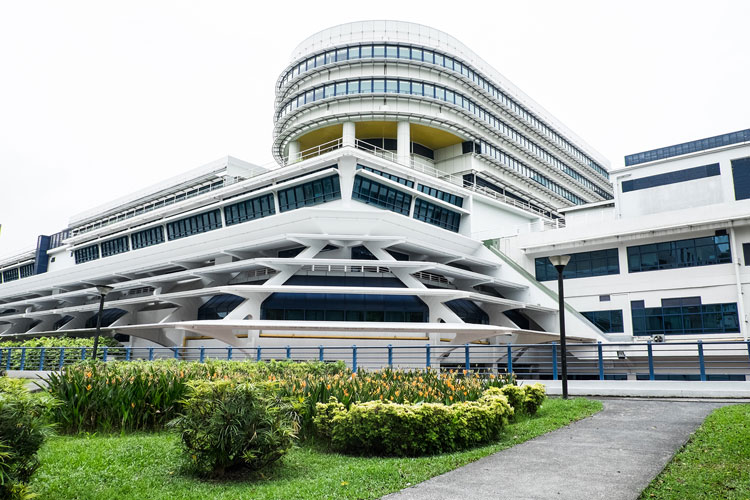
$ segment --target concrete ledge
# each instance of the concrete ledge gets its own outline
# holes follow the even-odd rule
[[[727,382],[719,381],[619,381],[584,381],[577,380],[568,382],[568,391],[570,396],[605,396],[628,397],[681,398],[750,399],[750,382],[732,381]],[[547,387],[548,395],[562,395],[561,381],[540,381]],[[523,385],[534,381],[522,381]]]

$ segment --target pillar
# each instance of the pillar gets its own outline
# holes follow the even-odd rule
[[[289,144],[287,165],[299,161],[300,157],[300,145],[298,141],[291,141]]]
[[[342,146],[346,147],[347,146],[355,146],[355,122],[344,122],[343,125],[342,142]]]
[[[406,165],[410,165],[411,154],[410,153],[410,123],[406,121],[400,121],[397,125],[397,162]]]

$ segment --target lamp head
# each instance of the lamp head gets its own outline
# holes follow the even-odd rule
[[[97,291],[103,296],[105,296],[113,290],[113,287],[104,285],[100,285],[96,286]]]
[[[548,257],[553,266],[557,268],[561,267],[564,268],[569,262],[572,256],[568,255],[560,255],[556,256],[552,256]]]

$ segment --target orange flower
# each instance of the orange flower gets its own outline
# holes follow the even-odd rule
[[[131,402],[131,408],[135,408],[135,403],[133,402]]]
[[[87,391],[92,389],[92,385],[90,383],[87,387]]]

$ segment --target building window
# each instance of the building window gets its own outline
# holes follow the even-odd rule
[[[463,198],[459,196],[439,190],[419,183],[418,190],[428,195],[462,208],[463,202]]]
[[[359,201],[376,206],[401,214],[409,216],[412,196],[404,193],[391,187],[360,176],[355,176],[352,198]]]
[[[199,320],[216,320],[223,319],[241,303],[245,300],[244,298],[230,294],[215,295],[199,308],[197,318]]]
[[[741,200],[750,198],[750,157],[746,158],[731,160],[735,194],[735,200]]]
[[[683,182],[720,175],[720,167],[718,163],[707,165],[660,174],[626,181],[622,181],[622,193]]]
[[[618,251],[615,247],[610,249],[570,254],[571,258],[568,264],[564,269],[563,275],[564,279],[591,277],[620,274],[619,266]],[[536,278],[538,281],[557,280],[558,276],[557,270],[550,262],[548,257],[544,257],[535,259]]]
[[[102,257],[105,257],[122,253],[129,251],[129,245],[127,236],[123,236],[112,240],[106,241],[101,243],[101,253]]]
[[[98,259],[99,257],[99,249],[98,245],[92,245],[87,247],[82,248],[74,250],[75,263],[78,264]]]
[[[220,210],[216,209],[211,211],[178,220],[167,224],[167,232],[169,240],[174,240],[220,228],[222,227]]]
[[[582,312],[581,314],[587,318],[592,323],[604,333],[620,333],[624,332],[623,317],[622,310],[606,310],[604,311],[600,311]]]
[[[34,264],[27,264],[19,268],[20,278],[24,278],[32,276],[34,273]]]
[[[12,281],[19,279],[19,272],[18,268],[13,268],[15,269],[11,269],[3,271],[3,282],[7,282]]]
[[[74,319],[74,317],[69,315],[66,315],[56,321],[53,325],[52,330],[58,330],[63,326],[69,322]]]
[[[418,198],[415,203],[414,216],[415,219],[455,232],[459,231],[460,222],[461,218],[461,214]]]
[[[720,235],[635,246],[627,248],[628,266],[628,271],[632,273],[656,270],[719,264],[731,262],[731,254],[728,234]]]
[[[225,218],[227,226],[268,216],[275,214],[273,194],[268,194],[263,196],[257,197],[224,207]]]
[[[162,225],[131,234],[131,243],[134,250],[162,243],[164,242],[164,233]]]
[[[750,243],[743,243],[743,249],[744,265],[746,266],[750,266]]]
[[[275,293],[263,302],[261,310],[261,319],[268,320],[327,321],[380,322],[428,322],[428,308],[417,296],[346,294],[311,294]]]
[[[688,298],[684,299],[673,299],[663,301],[662,306],[653,308],[639,307],[639,303],[631,303],[631,308],[633,324],[633,335],[639,336],[695,334],[730,333],[739,333],[739,322],[736,303],[710,304],[695,303],[695,298]]]
[[[406,186],[410,188],[414,188],[414,182],[410,180],[379,170],[367,166],[361,165],[357,165],[357,169],[362,169],[375,174],[381,176],[390,180]]]
[[[466,299],[455,299],[450,301],[445,302],[445,305],[461,319],[466,323],[473,324],[489,324],[489,317],[487,313],[480,308],[477,304],[470,300]]]
[[[280,212],[283,212],[307,206],[311,206],[342,198],[341,194],[338,175],[331,176],[301,184],[290,188],[279,190],[278,194]]]

